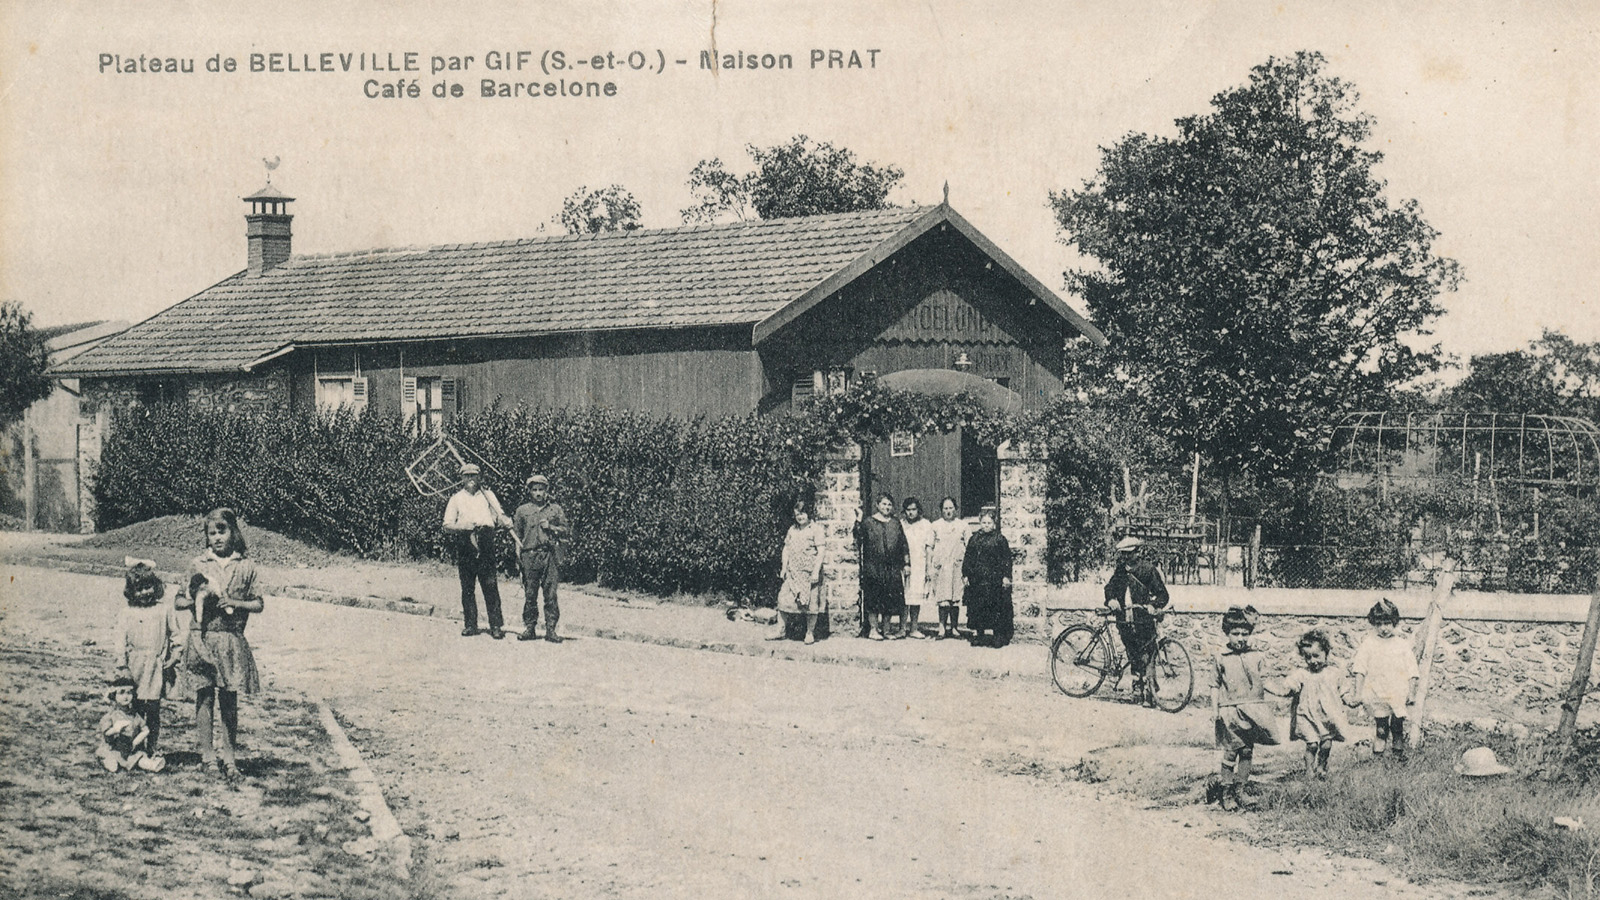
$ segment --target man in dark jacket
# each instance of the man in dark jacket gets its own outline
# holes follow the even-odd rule
[[[1134,692],[1142,698],[1146,671],[1157,637],[1155,620],[1151,613],[1166,607],[1169,601],[1168,590],[1157,567],[1140,553],[1141,540],[1132,536],[1123,538],[1117,545],[1118,559],[1114,572],[1104,587],[1105,604],[1116,611],[1117,627],[1124,645],[1128,652],[1134,676]]]

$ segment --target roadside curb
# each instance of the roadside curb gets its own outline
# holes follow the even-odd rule
[[[322,724],[343,767],[359,792],[358,802],[369,815],[369,828],[374,839],[389,844],[393,850],[395,868],[400,877],[407,879],[411,878],[412,850],[411,838],[406,835],[389,807],[376,778],[337,720],[326,701],[313,697]]]

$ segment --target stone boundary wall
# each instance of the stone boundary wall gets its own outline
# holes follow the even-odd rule
[[[1431,676],[1430,695],[1500,703],[1507,702],[1553,711],[1572,676],[1589,602],[1588,596],[1487,594],[1461,591],[1447,598]],[[1425,592],[1247,590],[1174,586],[1171,610],[1161,626],[1163,635],[1177,637],[1190,653],[1196,667],[1196,696],[1204,700],[1210,697],[1210,660],[1224,648],[1219,616],[1230,605],[1252,604],[1262,615],[1253,643],[1266,654],[1264,673],[1277,678],[1300,665],[1295,641],[1308,630],[1318,627],[1329,633],[1335,665],[1347,665],[1360,641],[1371,631],[1364,614],[1379,597],[1388,596],[1402,611],[1401,634],[1416,640],[1420,655],[1422,623],[1432,597]],[[1100,585],[1081,584],[1052,590],[1046,633],[1052,635],[1070,623],[1099,619],[1088,610],[1100,608]],[[1599,658],[1591,677],[1600,680]]]
[[[843,627],[845,622],[857,622],[859,561],[853,538],[854,511],[861,507],[861,450],[853,445],[825,460],[822,482],[816,494],[816,518],[825,532],[823,591],[835,629]]]

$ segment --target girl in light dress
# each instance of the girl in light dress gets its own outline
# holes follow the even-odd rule
[[[253,655],[243,633],[251,613],[260,613],[265,606],[256,586],[256,569],[246,555],[246,544],[233,509],[219,508],[206,515],[204,533],[207,549],[191,562],[184,593],[177,598],[176,608],[193,610],[193,621],[184,651],[183,674],[186,686],[195,693],[196,737],[203,767],[213,767],[231,783],[237,778],[235,751],[238,723],[238,694],[259,692],[259,677]],[[220,737],[221,760],[217,759],[213,736],[213,704],[223,726]]]
[[[918,627],[919,614],[923,605],[928,603],[929,569],[935,535],[932,523],[922,517],[919,500],[909,496],[902,503],[903,517],[902,529],[908,545],[909,571],[906,578],[905,597],[906,609],[900,636],[921,639],[925,638]]]
[[[145,771],[161,771],[166,763],[158,749],[162,701],[175,678],[181,646],[177,639],[183,632],[172,602],[163,602],[165,586],[151,561],[126,558],[124,597],[127,603],[118,617],[116,647],[118,680],[131,689],[130,709],[143,723],[142,757],[136,763]]]
[[[804,617],[805,623],[804,643],[813,645],[818,616],[826,613],[826,604],[821,586],[823,570],[823,538],[821,526],[813,522],[809,511],[802,503],[793,508],[793,524],[786,534],[781,557],[781,582],[777,605],[779,616],[776,630],[766,640],[783,640],[787,638],[791,618]]]
[[[958,518],[959,510],[957,502],[953,497],[944,497],[940,505],[940,518],[932,523],[933,545],[929,553],[929,566],[927,602],[937,607],[941,631],[937,637],[941,640],[956,637],[963,589],[962,568],[970,530],[966,523]]]
[[[1326,779],[1332,743],[1344,740],[1349,727],[1344,711],[1344,671],[1330,664],[1331,643],[1327,634],[1320,629],[1313,629],[1302,635],[1296,644],[1305,667],[1289,674],[1285,681],[1285,694],[1291,698],[1291,740],[1305,741],[1307,777]]]
[[[1355,678],[1355,695],[1351,700],[1352,705],[1364,703],[1373,719],[1375,728],[1374,757],[1381,758],[1391,749],[1395,759],[1404,759],[1406,748],[1406,719],[1409,707],[1415,702],[1420,676],[1420,667],[1411,640],[1396,633],[1400,617],[1396,604],[1383,597],[1369,610],[1368,619],[1373,630],[1356,649],[1350,668]]]

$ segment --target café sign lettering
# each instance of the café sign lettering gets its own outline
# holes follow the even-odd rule
[[[909,341],[952,341],[1014,344],[1014,339],[997,327],[966,301],[951,291],[939,290],[929,295],[883,334],[883,339]]]

